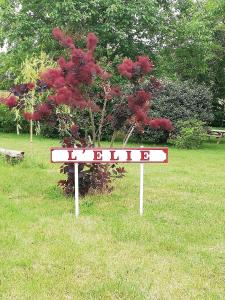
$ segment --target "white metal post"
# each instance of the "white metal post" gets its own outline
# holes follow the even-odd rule
[[[79,215],[79,179],[78,175],[79,177],[78,168],[78,163],[75,163],[74,166],[74,174],[75,190],[75,215],[77,219]]]
[[[142,163],[140,163],[140,216],[143,216],[143,201],[144,185],[144,164]],[[143,148],[143,146],[140,147]]]
[[[140,165],[140,216],[144,215],[143,214],[143,200],[144,184],[144,165],[142,162]]]

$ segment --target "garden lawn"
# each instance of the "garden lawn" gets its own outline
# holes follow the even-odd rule
[[[116,181],[113,194],[89,196],[81,200],[79,220],[74,219],[74,203],[72,198],[65,198],[57,187],[55,182],[64,176],[58,173],[59,165],[50,163],[49,147],[58,145],[57,140],[34,137],[32,152],[26,135],[0,134],[0,147],[25,150],[25,161],[15,166],[8,165],[2,158],[0,162],[0,299],[68,299],[129,299],[224,299],[225,293],[225,139],[218,146],[213,139],[200,150],[185,150],[169,149],[169,165],[151,164],[145,165],[144,216],[139,217],[139,164],[128,165],[126,178]]]

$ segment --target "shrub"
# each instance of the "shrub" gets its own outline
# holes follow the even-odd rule
[[[151,116],[156,118],[160,117],[167,118],[171,120],[175,128],[178,121],[183,120],[197,119],[209,124],[213,121],[212,100],[212,95],[209,88],[202,84],[197,84],[190,81],[176,82],[165,80],[160,82],[162,86],[160,90],[156,91],[154,98],[151,105]],[[139,141],[158,143],[166,142],[168,138],[168,133],[161,129],[156,130],[148,127],[144,127],[144,133],[140,136],[139,132],[136,131],[134,134],[134,138]]]
[[[15,131],[15,123],[14,119],[15,117],[13,113],[11,112],[10,111],[7,107],[3,106],[0,105],[0,131],[3,132],[11,132]]]
[[[5,132],[9,133],[17,131],[16,130],[15,115],[8,107],[1,105],[0,106],[0,132]],[[24,120],[23,120],[20,125],[22,133],[23,132],[27,132],[29,131],[28,127],[29,127],[27,122]]]
[[[169,141],[177,147],[179,148],[194,149],[200,148],[201,145],[205,138],[206,134],[206,130],[204,127],[205,123],[199,120],[195,119],[191,119],[191,120],[182,121],[178,121],[176,127],[176,131],[170,139]]]
[[[0,91],[0,104],[6,105],[10,109],[10,113],[11,117],[14,113],[14,120],[15,126],[11,126],[12,122],[5,113],[2,117],[2,122],[4,122],[4,131],[13,132],[16,130],[18,135],[21,129],[26,128],[26,133],[30,124],[30,138],[32,142],[33,128],[33,123],[31,119],[32,111],[33,113],[35,107],[43,101],[47,96],[47,88],[45,84],[39,80],[40,73],[41,73],[48,68],[57,65],[42,51],[39,56],[33,56],[30,58],[26,58],[21,67],[20,75],[17,78],[14,85],[7,91]],[[36,134],[40,134],[40,124],[36,122],[35,126],[35,130]],[[27,121],[29,121],[29,125]],[[26,120],[25,122],[24,117]]]

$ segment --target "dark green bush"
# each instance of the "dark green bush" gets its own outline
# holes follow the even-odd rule
[[[16,125],[14,120],[15,118],[15,116],[6,106],[0,105],[0,131],[3,132],[15,132],[16,130]]]
[[[5,132],[10,133],[10,132],[14,133],[16,132],[16,128],[15,115],[13,112],[8,109],[9,108],[3,105],[0,105],[0,132]],[[22,120],[20,124],[21,128],[20,132],[28,132],[29,130],[29,125],[27,121],[23,120]]]
[[[190,81],[185,81],[181,82],[164,80],[162,83],[162,89],[156,93],[151,106],[150,114],[152,118],[158,117],[167,118],[171,120],[175,128],[177,127],[177,122],[181,120],[197,119],[209,124],[213,121],[212,102],[212,95],[209,88],[204,85],[197,84]],[[145,126],[143,135],[136,131],[133,137],[136,140],[145,142],[162,143],[166,142],[168,138],[168,134],[160,130],[156,130]]]
[[[163,81],[163,89],[159,95],[159,97],[154,100],[152,108],[154,112],[155,110],[160,116],[168,118],[175,123],[180,120],[186,120],[196,118],[208,124],[213,121],[212,100],[213,102],[212,94],[209,88],[202,84],[198,84],[191,81],[176,82],[168,81]]]
[[[58,129],[56,125],[55,127],[47,124],[43,124],[42,126],[41,124],[41,135],[45,136],[43,137],[53,138],[57,138],[59,134],[58,133]]]
[[[199,120],[195,119],[191,119],[191,120],[182,121],[178,121],[176,125],[176,130],[173,134],[169,140],[169,142],[173,144],[178,148],[193,149],[199,149],[206,136],[206,130],[204,127],[205,123]]]
[[[145,143],[154,143],[158,144],[165,143],[167,140],[169,136],[169,133],[161,129],[154,129],[148,126],[147,125],[144,129],[144,133],[142,133],[137,130],[135,130],[132,138],[130,139],[136,142]]]

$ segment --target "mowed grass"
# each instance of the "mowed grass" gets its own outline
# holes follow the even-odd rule
[[[58,145],[57,140],[35,137],[31,152],[28,135],[0,134],[0,147],[25,150],[25,161],[12,167],[1,159],[0,164],[0,299],[118,299],[225,299],[225,139],[218,146],[213,140],[200,150],[185,150],[169,149],[169,165],[151,164],[145,166],[144,207],[144,217],[139,217],[139,164],[126,166],[128,172],[126,178],[115,182],[115,188],[112,194],[89,196],[81,200],[79,219],[75,220],[73,199],[64,197],[56,185],[57,180],[64,176],[58,173],[59,165],[50,163],[49,147]]]

